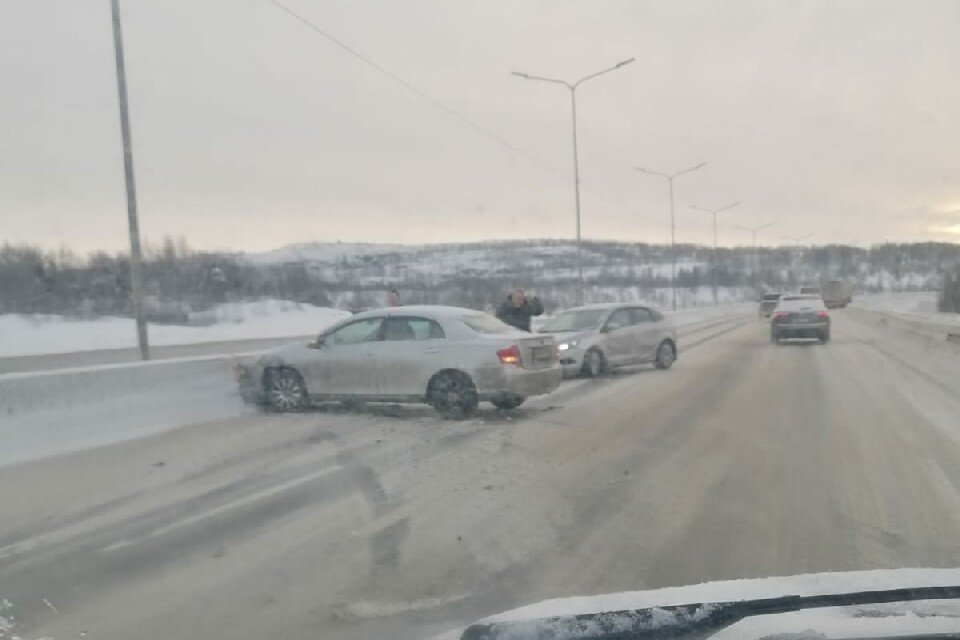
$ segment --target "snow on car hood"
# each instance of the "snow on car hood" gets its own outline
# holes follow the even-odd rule
[[[960,585],[960,569],[918,568],[810,574],[792,576],[710,582],[687,586],[548,600],[484,618],[473,624],[487,624],[541,621],[549,626],[545,619],[581,615],[702,603],[717,603],[754,600],[787,596],[809,596]],[[713,635],[713,639],[759,638],[769,634],[813,630],[831,637],[847,637],[853,629],[857,635],[878,637],[909,633],[943,633],[960,631],[960,601],[946,600],[811,609],[783,614],[758,616],[746,619]],[[433,640],[459,640],[465,628],[437,636]],[[546,628],[539,623],[530,625],[529,631],[542,631]],[[516,640],[528,637],[517,628]]]

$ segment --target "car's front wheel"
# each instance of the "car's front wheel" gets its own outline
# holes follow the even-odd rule
[[[587,351],[584,357],[582,371],[583,375],[593,378],[599,377],[606,371],[607,367],[604,354],[600,349],[594,347]]]
[[[267,407],[278,412],[285,412],[301,410],[307,406],[308,400],[308,392],[302,377],[296,370],[288,367],[268,369],[264,374],[264,390]]]
[[[461,371],[450,370],[438,373],[430,382],[427,396],[429,404],[446,418],[451,419],[462,419],[470,416],[477,410],[478,398],[476,387],[470,377]]]
[[[491,401],[494,406],[495,407],[500,410],[512,410],[517,408],[525,401],[524,397],[516,395],[509,395]]]
[[[676,360],[676,353],[673,344],[665,340],[659,346],[657,352],[655,363],[656,368],[664,370],[669,369]]]

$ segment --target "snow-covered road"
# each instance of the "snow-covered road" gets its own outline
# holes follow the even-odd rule
[[[27,636],[165,639],[175,637],[398,639],[428,637],[492,613],[553,597],[623,591],[723,579],[851,569],[959,565],[960,548],[960,349],[841,310],[834,313],[834,340],[828,345],[771,345],[767,324],[750,317],[707,323],[681,341],[680,361],[667,373],[643,367],[596,381],[574,381],[508,417],[488,409],[467,423],[440,421],[428,408],[383,406],[353,413],[330,407],[298,416],[244,415],[63,456],[0,468],[0,590]]]

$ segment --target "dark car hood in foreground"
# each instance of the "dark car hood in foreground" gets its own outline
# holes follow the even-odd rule
[[[761,639],[770,637],[811,640],[849,638],[960,638],[960,569],[901,569],[891,570],[814,574],[788,577],[706,583],[692,586],[545,601],[487,618],[461,630],[440,636],[435,640],[587,640],[642,640],[661,638]]]

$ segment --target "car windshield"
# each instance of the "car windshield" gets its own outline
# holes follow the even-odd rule
[[[543,324],[539,331],[546,333],[556,332],[577,331],[589,329],[598,328],[601,320],[609,310],[601,309],[585,309],[583,310],[573,310],[559,315]]]
[[[847,571],[882,571],[865,581],[905,589],[960,579],[960,0],[1,0],[0,5],[0,640],[241,640],[321,638],[328,640],[453,640],[475,621],[520,607],[549,621],[580,607],[735,601],[792,585],[778,596],[815,597],[856,583]],[[729,620],[715,611],[672,609],[639,620]],[[883,637],[887,620],[870,609],[856,638]],[[650,629],[651,637],[701,637],[704,630]],[[804,637],[805,628],[766,632],[766,637]]]

